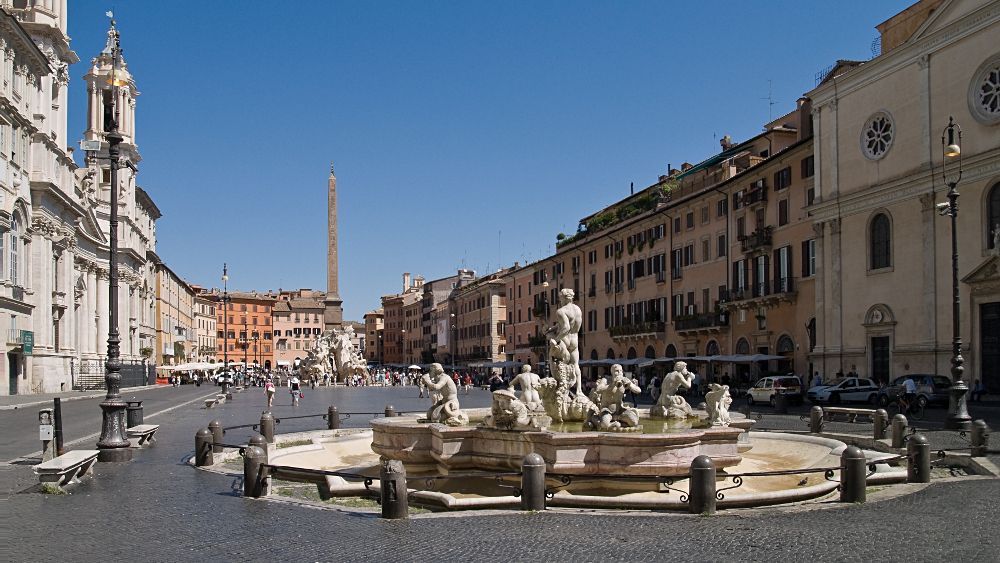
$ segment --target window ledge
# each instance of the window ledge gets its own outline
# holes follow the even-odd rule
[[[871,269],[867,270],[867,275],[871,276],[872,275],[877,275],[882,274],[889,273],[894,271],[894,266],[888,266],[888,267],[876,269]]]

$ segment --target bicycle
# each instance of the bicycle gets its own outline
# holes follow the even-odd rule
[[[896,414],[901,413],[914,420],[923,420],[925,412],[925,406],[919,398],[915,398],[912,405],[906,400],[904,395],[900,394],[886,407],[890,418]]]

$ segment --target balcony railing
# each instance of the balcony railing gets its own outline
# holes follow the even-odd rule
[[[652,334],[665,332],[666,324],[660,321],[637,323],[611,327],[610,332],[612,337],[623,337],[640,335],[645,334]]]
[[[765,203],[767,200],[767,188],[758,188],[746,192],[742,200],[743,205],[746,206],[752,205],[756,203]]]
[[[18,345],[22,344],[22,335],[20,329],[8,329],[7,345]]]
[[[662,270],[656,273],[656,282],[659,283],[663,283],[667,280],[666,279],[667,272]]]
[[[674,280],[678,280],[682,278],[682,269],[680,268],[674,268],[671,272],[671,278]]]
[[[725,303],[763,297],[771,295],[777,295],[795,293],[795,285],[794,278],[790,277],[786,277],[775,280],[767,280],[749,285],[748,287],[734,289],[722,293],[720,297],[720,302]]]
[[[693,330],[728,326],[728,315],[724,313],[714,313],[705,313],[675,317],[674,322],[674,329],[677,331]]]
[[[25,292],[24,288],[20,286],[15,285],[11,287],[11,295],[12,299],[19,301],[24,301],[24,296]]]
[[[753,232],[753,233],[739,237],[741,248],[744,253],[751,252],[759,249],[770,248],[772,244],[773,227],[767,226]]]
[[[634,290],[636,285],[636,282],[634,278],[627,280],[627,286],[629,290]]]

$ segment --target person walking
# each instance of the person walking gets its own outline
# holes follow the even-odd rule
[[[297,375],[293,375],[289,380],[289,386],[292,397],[292,406],[298,406],[301,396],[301,392],[300,381]]]
[[[267,408],[269,412],[272,407],[273,399],[276,391],[273,381],[267,380],[264,386],[264,391],[266,396],[267,402]]]

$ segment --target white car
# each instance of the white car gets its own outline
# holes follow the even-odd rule
[[[857,378],[848,378],[830,385],[823,385],[810,388],[807,392],[807,398],[812,403],[820,403],[839,404],[843,402],[857,402],[874,404],[879,392],[879,386],[869,379]]]

